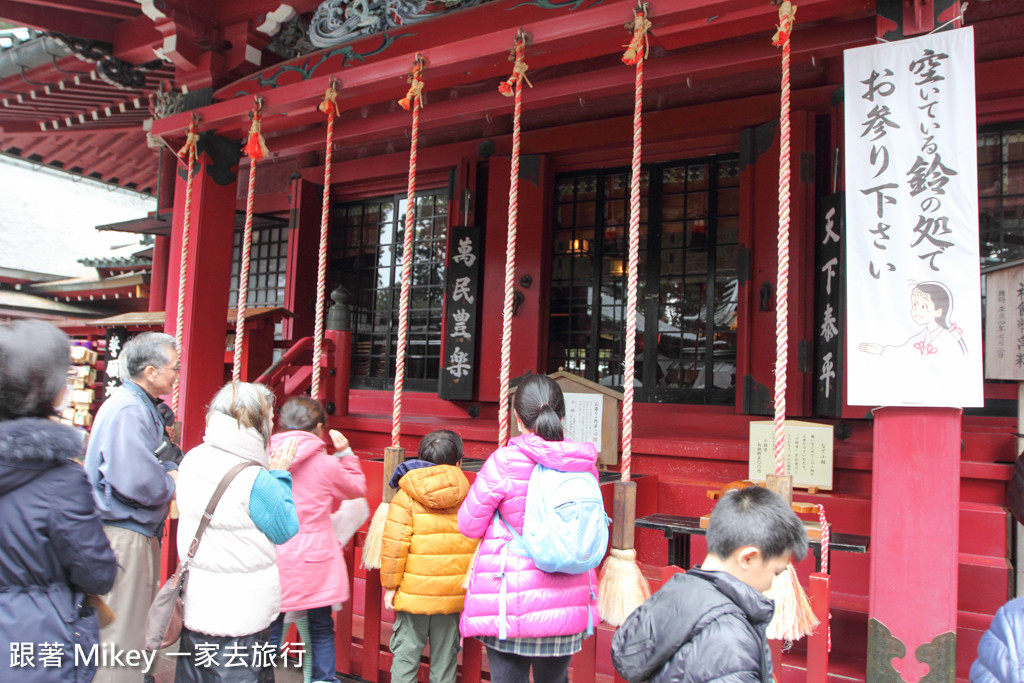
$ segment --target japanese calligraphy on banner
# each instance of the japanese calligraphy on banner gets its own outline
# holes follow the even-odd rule
[[[902,405],[948,407],[966,407],[983,405],[973,29],[967,28],[845,51],[844,69],[846,172],[846,241],[848,403],[852,405]]]
[[[463,226],[452,227],[446,277],[444,335],[444,354],[439,393],[440,398],[451,400],[471,400],[475,373],[476,332],[478,315],[480,257],[483,253],[479,228]]]
[[[125,327],[112,327],[106,329],[106,340],[104,358],[104,398],[109,397],[117,387],[124,383],[120,373],[120,365],[119,358],[124,345],[128,340],[129,336]]]
[[[991,379],[1024,381],[1024,265],[1018,265],[987,273],[986,282],[985,377]]]
[[[815,387],[814,410],[816,415],[841,416],[842,412],[843,349],[842,344],[843,312],[845,303],[843,271],[842,238],[845,231],[842,193],[823,197],[816,228],[815,269],[815,373],[814,377]]]

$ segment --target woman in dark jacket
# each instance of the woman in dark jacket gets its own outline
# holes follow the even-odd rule
[[[85,593],[105,594],[113,586],[117,568],[115,556],[106,539],[83,468],[72,459],[83,454],[83,441],[78,431],[50,420],[66,391],[70,341],[62,331],[41,321],[19,321],[0,325],[0,541],[0,653],[13,680],[35,683],[64,682],[85,683],[93,679],[98,655],[98,618],[93,608],[85,604]]]
[[[978,645],[978,657],[970,667],[970,681],[974,683],[1022,683],[1024,679],[1024,597],[1011,600],[1002,606],[995,615],[989,628],[982,636]]]

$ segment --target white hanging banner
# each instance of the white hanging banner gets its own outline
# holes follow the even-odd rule
[[[962,407],[983,406],[982,354],[973,29],[969,27],[891,43],[846,50],[844,65],[846,175],[847,315],[848,405],[887,405]]]

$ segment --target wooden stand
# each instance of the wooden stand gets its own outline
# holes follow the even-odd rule
[[[405,460],[405,449],[401,447],[385,447],[384,459],[382,489],[382,502],[386,503],[390,503],[397,491],[389,486],[390,480],[398,466]]]
[[[776,492],[788,502],[792,510],[798,514],[817,514],[818,508],[817,504],[806,502],[793,502],[792,497],[793,493],[792,476],[767,475],[764,487]],[[710,499],[717,500],[729,490],[747,487],[761,483],[743,481],[730,483],[718,490],[710,490],[706,493]],[[822,537],[822,528],[819,520],[802,520],[809,539],[815,541],[820,541]],[[710,514],[700,517],[700,528],[704,529],[708,528]],[[808,493],[816,493],[816,488],[808,489]]]
[[[634,548],[636,498],[637,486],[635,482],[625,482],[620,480],[614,483],[613,500],[613,522],[611,538],[611,547],[620,550],[626,550]]]

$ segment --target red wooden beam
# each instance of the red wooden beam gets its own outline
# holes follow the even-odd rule
[[[114,30],[113,47],[113,56],[133,64],[140,64],[152,61],[156,58],[154,48],[162,47],[163,37],[156,29],[150,17],[141,14],[134,18],[119,22]]]
[[[554,17],[550,11],[533,7],[516,10],[516,0],[506,0],[459,13],[464,22],[427,23],[417,34],[415,43],[398,40],[384,56],[366,58],[367,62],[348,68],[340,54],[333,57],[338,68],[323,68],[324,72],[333,70],[341,83],[340,101],[343,108],[400,96],[415,51],[425,54],[430,65],[427,73],[428,103],[430,90],[439,90],[467,82],[508,75],[507,51],[516,28],[522,26],[533,35],[527,60],[534,72],[547,66],[617,54],[628,36],[621,25],[632,15],[632,2],[617,0],[579,12]],[[328,78],[327,74],[260,92],[265,99],[264,129],[274,131],[274,116],[312,111],[322,98]],[[204,109],[204,125],[230,137],[240,135],[248,127],[249,98],[238,96],[244,91],[251,93],[260,88],[255,76],[218,91],[218,96],[236,98]],[[679,3],[673,11],[657,17],[667,28],[681,22],[706,23],[711,14],[708,4],[691,1]],[[754,0],[720,0],[709,7],[722,13],[720,24],[713,29],[718,36],[727,23],[737,36],[750,29],[746,14],[736,14],[745,21],[728,22],[733,6],[750,13]],[[189,123],[189,115],[178,115],[155,123],[153,133],[160,135],[181,135]],[[297,77],[282,67],[304,63],[308,72],[329,50],[265,70],[259,77]],[[351,49],[358,54],[373,51],[384,38],[378,34],[352,43]],[[486,31],[466,35],[466,22],[487,27]],[[810,0],[809,4],[836,8],[836,0]],[[764,22],[770,25],[771,7],[763,6]],[[769,54],[771,49],[767,36],[763,41]],[[688,32],[697,36],[700,32],[694,29]],[[297,123],[310,123],[309,117]]]
[[[686,76],[711,77],[774,67],[780,58],[779,51],[766,40],[750,40],[745,42],[651,60],[645,68],[645,86],[649,91],[661,87],[670,87],[685,80]],[[581,95],[594,102],[604,98],[631,97],[635,74],[620,64],[611,67],[534,83],[534,87],[524,94],[527,107],[534,112],[543,108],[554,108],[577,102]],[[423,109],[420,122],[422,134],[453,127],[481,118],[485,114],[498,115],[510,111],[510,101],[494,92],[431,103]],[[840,55],[845,48],[864,44],[873,39],[874,23],[869,18],[823,27],[809,35],[792,51],[794,64],[809,59],[812,54],[821,57]],[[409,113],[400,111],[352,120],[352,111],[364,102],[362,98],[353,96],[344,101],[349,108],[335,126],[335,141],[389,139],[409,125]],[[316,149],[323,145],[323,133],[319,128],[275,139],[273,148],[283,154]],[[285,119],[293,127],[300,123],[315,122],[322,119],[316,112]]]
[[[88,39],[108,42],[112,39],[114,23],[107,17],[79,13],[64,5],[58,10],[16,0],[0,0],[0,17],[9,22],[43,31],[54,31]]]

